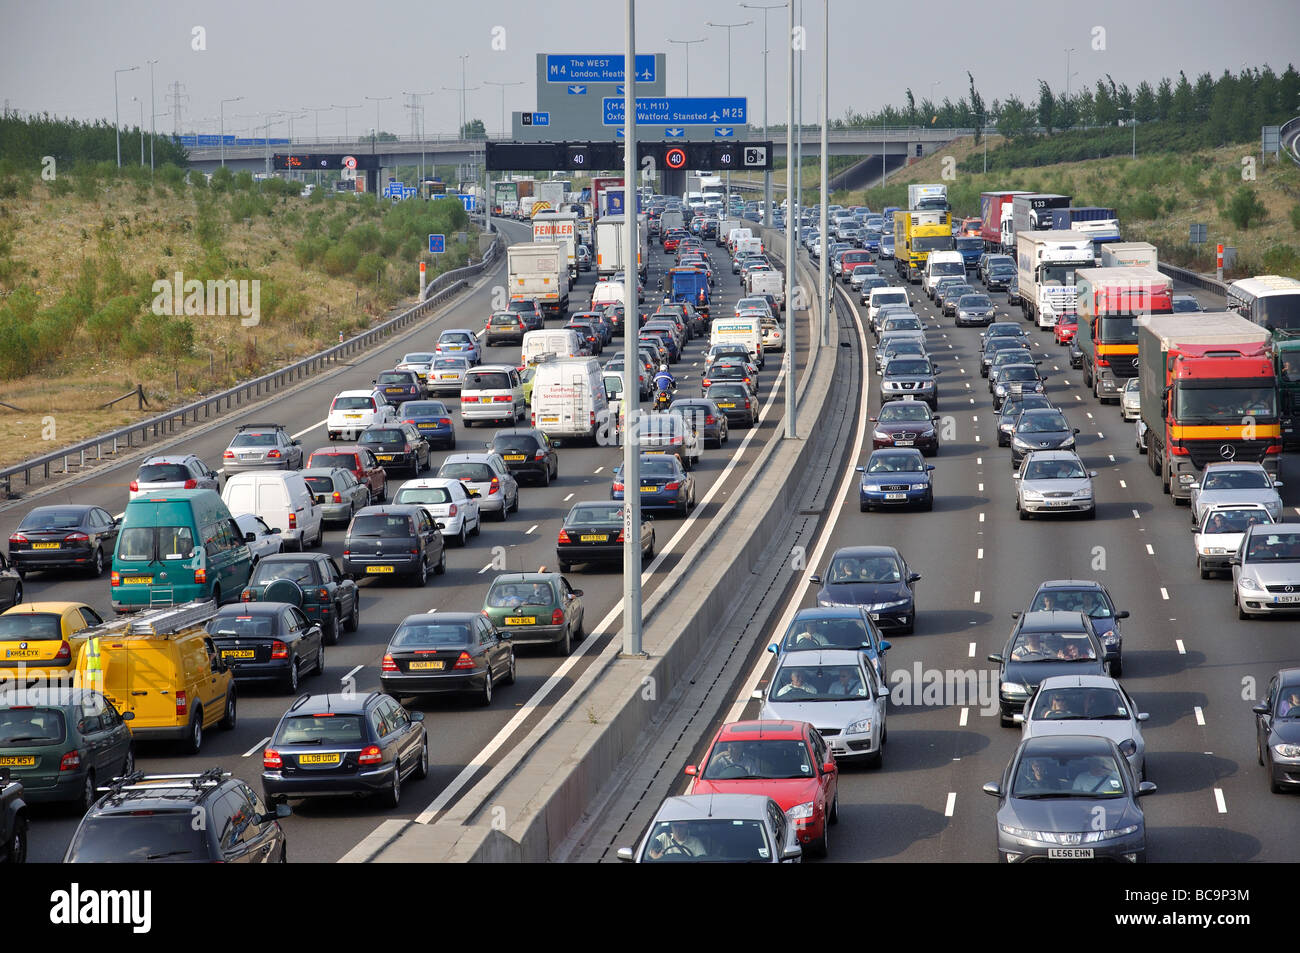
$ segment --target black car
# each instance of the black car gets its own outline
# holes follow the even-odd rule
[[[25,863],[27,855],[28,831],[29,822],[27,805],[23,797],[24,789],[20,782],[12,779],[10,768],[0,767],[0,862],[15,863]]]
[[[64,856],[64,863],[122,863],[129,862],[250,863],[286,862],[288,844],[278,819],[291,813],[286,805],[270,811],[250,786],[217,767],[199,774],[149,776],[139,771],[113,780],[105,795],[82,818]]]
[[[21,575],[13,566],[9,559],[0,552],[0,613],[22,602],[23,596],[23,585]]]
[[[354,579],[363,576],[406,575],[414,585],[424,586],[431,568],[437,576],[445,573],[446,559],[441,527],[425,507],[414,505],[381,505],[363,508],[353,519],[345,537],[343,553],[343,570]]]
[[[729,441],[729,430],[727,417],[713,401],[706,398],[678,398],[670,404],[669,411],[679,413],[694,425],[696,432],[702,441],[712,441],[719,449]]]
[[[623,503],[615,501],[577,502],[566,516],[558,535],[556,551],[559,570],[568,573],[575,564],[622,564],[624,553],[623,524]],[[643,563],[649,561],[655,554],[655,536],[652,517],[643,515],[641,530],[642,554]]]
[[[1118,624],[1119,620],[1129,618],[1130,614],[1127,610],[1118,610],[1106,587],[1097,581],[1066,579],[1044,581],[1039,587],[1029,606],[1030,611],[1058,610],[1063,611],[1079,611],[1087,614],[1104,649],[1111,677],[1118,678],[1122,676],[1122,658],[1123,636]]]
[[[989,291],[1000,290],[1005,292],[1016,278],[1017,274],[1015,267],[1008,265],[995,265],[988,270],[984,284]]]
[[[573,330],[578,334],[580,343],[584,346],[588,353],[593,356],[598,355],[603,351],[604,341],[603,333],[590,323],[586,322],[570,320],[563,328]]]
[[[252,602],[221,607],[206,627],[219,654],[229,667],[236,682],[274,681],[280,683],[286,691],[297,694],[302,675],[323,674],[325,663],[324,638],[319,624],[307,618],[297,605],[279,602]]]
[[[1023,459],[1029,452],[1037,450],[1075,449],[1075,438],[1080,432],[1079,428],[1071,428],[1064,414],[1057,408],[1045,409],[1026,409],[1019,415],[1010,434],[1010,444],[1013,470],[1018,468]]]
[[[121,522],[101,507],[91,505],[58,504],[37,507],[27,514],[9,539],[9,560],[20,577],[33,570],[79,570],[87,572],[93,577],[99,577],[112,557]],[[0,602],[3,602],[4,586],[0,582]]]
[[[528,329],[523,315],[518,312],[505,310],[495,312],[490,316],[485,327],[483,340],[484,346],[494,346],[502,344],[522,344],[523,337]]]
[[[1005,350],[1028,351],[1028,342],[1019,337],[1003,336],[986,337],[982,345],[980,373],[982,377],[988,378],[991,365],[999,352]],[[1032,352],[1028,356],[1032,361]]]
[[[998,429],[997,442],[999,446],[1009,446],[1016,421],[1022,412],[1031,409],[1056,409],[1049,398],[1041,394],[1025,394],[1019,397],[1010,397],[1004,401],[998,413],[997,425]]]
[[[903,355],[889,359],[883,370],[880,380],[880,398],[882,403],[906,397],[910,397],[928,403],[932,410],[937,408],[937,376],[942,372],[926,357],[916,357]]]
[[[825,576],[813,575],[810,581],[821,586],[817,596],[817,606],[859,606],[865,609],[880,629],[894,629],[906,634],[913,632],[916,613],[913,583],[921,579],[921,573],[911,571],[899,551],[892,546],[854,546],[839,549],[833,554]]]
[[[1265,767],[1271,791],[1277,793],[1300,788],[1300,668],[1279,670],[1269,681],[1267,700],[1253,707],[1256,724],[1257,756],[1260,764]]]
[[[423,712],[408,712],[393,698],[380,692],[301,695],[280,719],[263,753],[262,786],[267,802],[279,804],[291,798],[322,796],[365,797],[379,793],[387,807],[399,806],[402,782],[408,777],[427,778],[429,769],[427,740]]]
[[[483,612],[440,612],[436,614],[419,614],[406,617],[389,639],[383,655],[380,677],[381,689],[397,698],[446,694],[471,694],[484,706],[491,705],[495,683],[513,684],[517,675],[513,643],[508,634],[497,630]]]
[[[1013,715],[1022,712],[1027,701],[1044,678],[1057,675],[1109,675],[1104,650],[1089,617],[1083,613],[1054,610],[1015,613],[1016,623],[1002,653],[989,655],[988,660],[999,664],[999,697],[1001,725],[1013,725]]]
[[[601,348],[610,343],[612,339],[614,326],[612,320],[606,318],[605,314],[600,311],[583,311],[570,313],[568,326],[573,327],[579,324],[591,326],[599,338]]]
[[[523,318],[525,323],[525,331],[538,330],[544,328],[544,315],[539,303],[534,299],[527,300],[511,300],[507,306],[506,311],[520,314]]]
[[[743,426],[747,430],[755,425],[757,417],[757,400],[753,397],[748,384],[725,382],[712,384],[704,393],[702,398],[710,401],[726,416],[729,428]]]
[[[276,553],[264,557],[253,570],[248,584],[241,594],[241,603],[272,602],[288,603],[300,609],[308,619],[320,625],[326,644],[338,644],[340,624],[349,632],[357,631],[360,615],[359,590],[355,582],[344,574],[333,556],[326,553]]]
[[[1190,313],[1203,311],[1204,309],[1198,300],[1193,295],[1187,294],[1174,294],[1171,300],[1173,313]]]
[[[371,451],[386,473],[399,469],[409,470],[412,476],[417,476],[428,467],[431,453],[429,442],[414,425],[402,423],[374,425],[363,430],[356,443]]]
[[[512,474],[527,476],[542,486],[549,486],[552,480],[558,478],[558,453],[550,439],[539,429],[528,427],[500,429],[485,446],[488,451],[499,454]]]
[[[425,396],[423,382],[415,371],[404,371],[393,370],[381,373],[372,383],[383,395],[388,404],[399,408],[404,402],[421,399]]]

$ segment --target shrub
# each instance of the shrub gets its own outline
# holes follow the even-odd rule
[[[1244,185],[1239,187],[1228,204],[1227,213],[1230,220],[1240,229],[1247,230],[1254,224],[1262,223],[1267,218],[1267,211],[1253,189],[1248,186]]]
[[[1264,272],[1269,274],[1288,275],[1294,277],[1300,276],[1300,252],[1295,247],[1288,245],[1275,245],[1264,254],[1262,260],[1262,265]]]
[[[322,269],[331,277],[339,277],[355,271],[359,259],[359,255],[355,248],[348,245],[339,244],[328,249],[324,254],[321,260]]]

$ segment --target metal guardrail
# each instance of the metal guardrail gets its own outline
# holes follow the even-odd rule
[[[480,273],[498,258],[503,243],[498,235],[481,260],[465,267],[444,273],[430,282],[420,303],[384,322],[334,346],[299,360],[282,368],[142,421],[0,470],[0,499],[13,498],[12,484],[16,476],[22,475],[24,489],[32,485],[32,473],[39,470],[44,480],[69,474],[115,456],[121,451],[143,446],[152,440],[168,437],[188,425],[205,422],[247,401],[260,399],[286,386],[330,368],[417,320],[464,288],[469,278]]]
[[[1162,262],[1158,262],[1158,270],[1174,279],[1226,297],[1227,283],[1218,280],[1198,273]]]
[[[1279,131],[1279,143],[1281,151],[1287,155],[1293,162],[1300,164],[1300,116],[1282,125]]]

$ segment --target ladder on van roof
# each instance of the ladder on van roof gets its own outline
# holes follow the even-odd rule
[[[177,634],[197,626],[214,618],[218,610],[217,604],[211,600],[189,602],[178,606],[145,612],[129,622],[126,635],[154,635],[165,636]]]

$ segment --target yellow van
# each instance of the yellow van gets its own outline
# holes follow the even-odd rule
[[[204,730],[216,726],[229,730],[236,726],[236,690],[232,671],[221,658],[204,625],[216,616],[217,605],[210,601],[186,603],[176,607],[145,611],[137,616],[108,623],[85,633],[88,639],[98,639],[103,688],[96,684],[89,660],[89,644],[83,645],[76,664],[84,686],[97,688],[112,701],[120,713],[132,712],[131,731],[136,740],[180,740],[190,754],[199,752]]]

